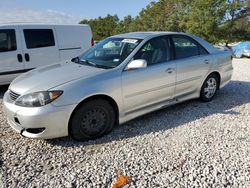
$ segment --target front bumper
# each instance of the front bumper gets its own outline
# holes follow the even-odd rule
[[[60,137],[68,136],[68,125],[70,117],[76,105],[58,106],[53,105],[52,103],[42,107],[36,107],[32,108],[26,107],[21,107],[16,105],[10,100],[9,96],[9,92],[7,91],[4,96],[3,101],[4,111],[7,116],[8,123],[13,129],[25,137],[41,139],[48,139]],[[31,130],[37,130],[35,131],[29,131]],[[42,131],[36,131],[40,129]]]

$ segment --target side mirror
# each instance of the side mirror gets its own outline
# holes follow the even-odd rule
[[[79,57],[74,57],[76,58],[72,58],[71,61],[72,62],[79,63],[80,59],[79,61]]]
[[[146,68],[147,66],[147,61],[143,59],[140,59],[136,60],[132,60],[127,66],[125,70],[131,70],[135,69]]]

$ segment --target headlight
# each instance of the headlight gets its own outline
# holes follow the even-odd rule
[[[50,103],[56,99],[60,96],[62,95],[63,91],[43,91],[41,92],[37,92],[24,95],[18,98],[15,103],[16,105],[26,107],[38,107],[43,106],[49,103]]]

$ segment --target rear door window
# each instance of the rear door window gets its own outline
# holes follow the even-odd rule
[[[25,29],[23,30],[26,44],[27,48],[27,49],[38,48],[48,47],[55,46],[55,42],[54,35],[52,29]]]
[[[175,55],[176,59],[187,58],[189,57],[201,55],[208,54],[208,52],[197,42],[190,38],[185,36],[172,36],[173,44],[174,42],[175,51]]]
[[[0,52],[16,51],[15,50],[17,49],[16,42],[15,30],[13,29],[7,29],[5,30],[0,30]]]

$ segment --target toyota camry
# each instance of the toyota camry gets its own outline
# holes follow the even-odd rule
[[[231,52],[219,50],[209,43],[199,37],[189,34],[173,32],[137,32],[113,36],[103,40],[80,56],[68,61],[32,70],[20,76],[13,81],[4,96],[3,102],[8,121],[11,127],[23,136],[31,138],[48,139],[59,137],[68,136],[81,141],[98,138],[110,132],[116,124],[121,124],[144,114],[178,103],[191,99],[198,98],[207,103],[213,99],[218,89],[223,88],[230,80],[233,72]]]

